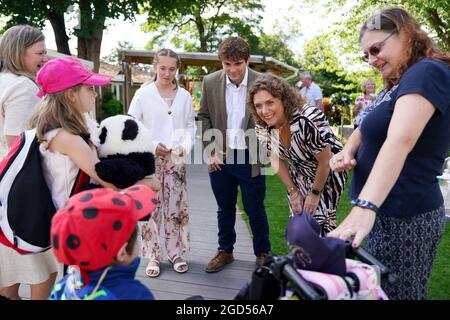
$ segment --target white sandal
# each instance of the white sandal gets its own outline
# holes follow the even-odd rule
[[[154,278],[159,276],[160,274],[160,262],[157,260],[150,260],[145,270],[146,275],[149,277]],[[158,264],[155,266],[148,265],[152,262]],[[151,271],[155,271],[157,273],[150,273]]]
[[[189,268],[186,261],[178,262],[179,263],[174,263],[177,259],[181,259],[181,257],[177,257],[177,255],[173,260],[168,257],[168,260],[173,266],[174,271],[178,273],[184,273],[188,271],[189,269]],[[184,266],[188,267],[184,270],[180,271],[179,267],[184,267]]]

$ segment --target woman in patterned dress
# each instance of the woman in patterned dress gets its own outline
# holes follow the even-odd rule
[[[321,234],[325,235],[336,227],[336,207],[345,185],[346,177],[346,172],[336,173],[331,172],[328,163],[332,156],[342,150],[342,146],[333,133],[324,114],[314,106],[306,104],[295,89],[286,80],[271,74],[264,74],[250,88],[248,97],[248,105],[256,123],[256,133],[258,138],[269,150],[271,162],[281,180],[287,188],[291,215],[296,214],[301,210],[311,213],[321,225]]]

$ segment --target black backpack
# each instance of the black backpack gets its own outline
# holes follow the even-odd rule
[[[35,253],[44,251],[50,248],[50,234],[51,220],[56,211],[51,194],[44,177],[41,164],[41,155],[35,129],[24,131],[17,139],[14,144],[0,163],[0,243],[12,248],[21,254]],[[77,176],[71,195],[77,192],[81,186],[87,183],[90,178],[80,170]]]

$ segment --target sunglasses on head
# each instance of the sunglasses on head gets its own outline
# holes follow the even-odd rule
[[[368,51],[363,53],[363,60],[366,62],[368,62],[369,58],[369,54],[376,57],[377,56],[378,56],[385,43],[391,36],[395,34],[395,32],[391,32],[385,39],[372,45],[373,46],[369,47]]]

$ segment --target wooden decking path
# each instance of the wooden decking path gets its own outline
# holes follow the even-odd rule
[[[136,278],[148,286],[158,300],[181,300],[194,295],[200,295],[209,300],[213,299],[230,300],[234,297],[250,278],[255,266],[255,257],[253,253],[251,237],[245,223],[238,212],[236,223],[237,242],[234,251],[235,261],[227,266],[220,272],[211,274],[204,271],[207,263],[217,251],[217,232],[216,203],[210,185],[206,165],[188,165],[188,188],[191,240],[191,249],[187,259],[190,270],[184,274],[179,274],[174,271],[170,263],[165,259],[161,264],[161,275],[156,278],[150,278],[145,275],[145,269],[148,259],[142,259]],[[30,295],[29,286],[21,286],[19,294],[22,298],[29,299]]]
[[[234,251],[235,261],[227,266],[220,272],[211,274],[204,271],[207,263],[217,251],[217,232],[216,203],[210,185],[206,165],[188,165],[188,184],[191,242],[191,249],[187,258],[190,270],[184,274],[179,274],[173,271],[171,264],[166,260],[161,263],[161,275],[156,278],[150,278],[146,276],[144,270],[148,260],[143,259],[137,275],[138,279],[150,288],[158,300],[183,299],[195,295],[200,295],[207,299],[223,299],[228,300],[232,299],[250,278],[255,266],[255,257],[253,253],[251,238],[248,229],[240,215],[237,215],[236,224],[237,241]]]

